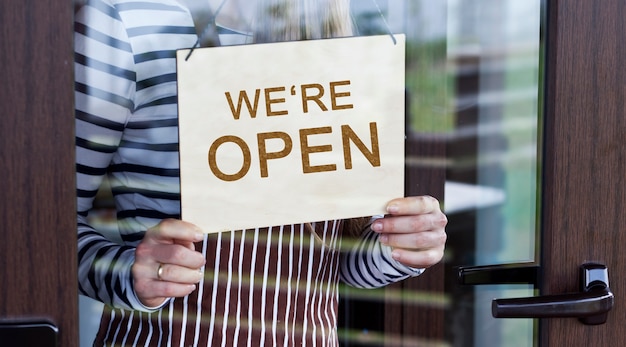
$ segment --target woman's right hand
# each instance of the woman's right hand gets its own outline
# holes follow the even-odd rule
[[[173,297],[181,297],[187,295],[196,289],[196,284],[200,282],[203,276],[201,269],[205,262],[203,255],[195,250],[194,242],[198,242],[204,240],[204,234],[196,225],[179,220],[167,219],[152,228],[148,229],[143,239],[136,248],[135,255],[135,261],[131,269],[134,282],[134,288],[137,296],[146,307],[158,307],[167,299]]]

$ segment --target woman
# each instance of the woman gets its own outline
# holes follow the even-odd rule
[[[397,198],[388,204],[388,216],[363,223],[359,220],[318,222],[205,235],[198,227],[180,220],[175,50],[195,46],[198,41],[226,44],[325,38],[351,35],[347,0],[218,0],[208,2],[209,21],[197,29],[203,34],[199,41],[193,18],[198,24],[202,7],[192,10],[175,0],[91,0],[77,13],[75,26],[76,74],[76,115],[79,277],[80,292],[107,304],[95,345],[135,346],[260,345],[299,345],[334,346],[338,344],[336,325],[339,281],[363,288],[378,287],[420,274],[424,269],[440,261],[444,248],[446,219],[435,199],[428,197]],[[86,222],[98,189],[108,174],[116,204],[120,241],[110,241]],[[344,242],[349,233],[357,235],[355,242]]]

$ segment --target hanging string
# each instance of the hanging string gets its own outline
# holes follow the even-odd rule
[[[397,41],[394,35],[393,34],[391,29],[377,1],[378,0],[372,0],[377,9],[378,12],[395,46],[397,43]]]
[[[217,17],[228,0],[223,0],[213,14],[211,14],[207,24],[202,32],[198,36],[198,38],[196,42],[191,48],[185,59],[186,62],[190,57],[196,48],[202,46],[203,42],[208,36],[210,40],[213,36],[218,38],[216,43],[219,44],[219,37],[217,32],[216,23],[216,19]],[[197,11],[193,8],[189,7],[189,11]],[[194,16],[192,12],[192,16],[195,20],[200,16]]]

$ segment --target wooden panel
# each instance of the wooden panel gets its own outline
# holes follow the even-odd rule
[[[593,1],[563,0],[548,1],[549,29],[548,33],[547,80],[548,85],[546,103],[543,211],[543,257],[544,279],[542,289],[543,294],[564,293],[578,291],[577,266],[586,261],[604,262],[609,268],[610,285],[616,296],[616,307],[609,315],[607,324],[599,326],[584,326],[575,319],[542,320],[542,346],[612,346],[626,340],[626,332],[623,328],[623,318],[626,313],[626,303],[623,299],[626,295],[626,253],[623,248],[626,243],[626,189],[624,185],[625,166],[624,147],[626,132],[624,101],[626,83],[624,68],[626,60],[624,20],[626,16],[626,2],[619,0]]]
[[[0,265],[0,323],[16,320],[45,319],[60,328],[59,345],[75,346],[78,339],[76,253],[73,92],[72,3],[64,0],[20,0],[0,2],[0,25],[2,32],[0,43],[0,74],[3,84],[0,93],[2,116],[0,120],[0,160],[2,167],[0,214]]]

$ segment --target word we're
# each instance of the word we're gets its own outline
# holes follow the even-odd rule
[[[284,116],[289,114],[289,110],[274,106],[286,103],[285,93],[287,88],[283,86],[263,89],[266,116],[270,117],[275,116]],[[240,91],[238,97],[236,107],[230,92],[224,92],[231,110],[233,116],[236,120],[240,119],[243,103],[245,103],[251,119],[257,117],[261,89],[255,89],[254,101],[250,102],[250,97],[246,91]],[[322,100],[325,94],[325,88],[320,84],[302,84],[300,88],[302,111],[304,114],[309,113],[309,106],[310,102],[314,102],[322,111],[328,111],[329,109]],[[337,100],[338,98],[347,97],[351,95],[349,91],[337,91],[337,87],[350,85],[350,81],[329,82],[331,109],[333,111],[353,108],[352,104],[346,104],[340,105]],[[290,96],[297,96],[297,91],[296,86],[291,86],[290,91]],[[277,110],[273,107],[280,108]]]
[[[355,146],[373,167],[381,166],[377,126],[375,122],[367,122],[369,131],[365,136],[359,137],[353,128],[347,124],[298,129],[294,130],[280,130],[257,133],[255,142],[250,144],[240,137],[232,134],[223,135],[213,141],[208,151],[208,163],[212,173],[218,178],[224,181],[237,181],[249,174],[253,159],[259,162],[259,176],[263,178],[269,177],[268,161],[291,157],[295,147],[299,150],[299,171],[304,174],[335,171],[340,163],[329,162],[312,166],[311,155],[335,151],[328,136],[341,136],[342,152],[341,156],[345,170],[353,169],[353,164],[351,146]],[[255,90],[253,97],[243,90],[238,93],[236,100],[229,91],[224,94],[234,121],[242,122],[242,126],[253,127],[250,122],[263,112],[266,117],[286,116],[294,113],[305,115],[311,112],[313,107],[325,112],[353,109],[354,105],[349,100],[351,94],[349,90],[350,80],[329,82],[327,87],[319,83],[305,84],[288,88],[283,86]],[[235,172],[224,172],[220,165],[218,152],[224,144],[234,144],[241,152],[242,158],[241,167]],[[298,97],[298,110],[289,110],[287,97]],[[280,148],[272,151],[268,149],[268,142],[278,142]],[[241,117],[245,108],[249,117]],[[362,139],[369,138],[369,148]],[[260,106],[262,100],[265,107]],[[314,136],[316,141],[310,141]]]

